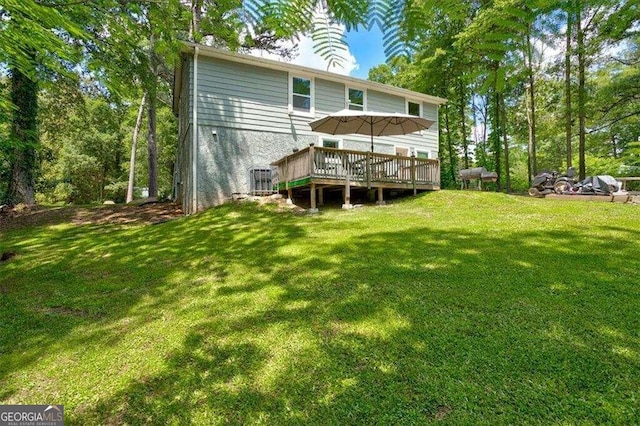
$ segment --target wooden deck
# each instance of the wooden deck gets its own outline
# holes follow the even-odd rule
[[[360,187],[378,190],[378,202],[382,203],[383,189],[398,189],[413,190],[414,194],[419,190],[440,190],[440,167],[439,160],[426,159],[366,152],[317,147],[311,145],[271,164],[277,168],[274,184],[280,191],[287,191],[290,198],[293,188],[310,188],[311,209],[316,210],[316,196],[322,198],[322,190],[327,187],[344,187],[344,207],[350,207],[350,187]]]

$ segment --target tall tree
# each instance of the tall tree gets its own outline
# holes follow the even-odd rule
[[[128,180],[127,193],[125,202],[129,203],[133,201],[134,195],[135,167],[136,162],[137,144],[139,132],[141,126],[144,109],[146,102],[146,95],[143,95],[140,104],[137,115],[132,137],[132,145],[129,166],[129,176]]]
[[[572,167],[572,128],[573,124],[572,109],[571,71],[572,45],[572,33],[574,18],[573,0],[569,0],[566,12],[565,49],[564,58],[564,82],[565,104],[565,128],[566,160],[567,168]]]
[[[528,24],[525,38],[525,64],[527,72],[527,97],[528,101],[526,102],[527,108],[527,118],[529,133],[528,149],[529,161],[529,167],[530,173],[529,180],[531,183],[531,176],[537,175],[536,144],[536,113],[535,90],[535,85],[533,51],[534,47],[531,39],[532,25]]]
[[[29,205],[35,204],[35,186],[36,152],[38,143],[37,124],[37,107],[38,85],[34,78],[16,68],[12,68],[11,73],[11,100],[15,108],[11,124],[10,140],[12,147],[9,154],[10,168],[8,187],[6,191],[6,201],[10,206],[20,202]]]
[[[582,25],[582,11],[578,10],[576,17],[576,30],[578,78],[577,111],[579,123],[578,129],[579,139],[579,144],[578,148],[579,154],[579,176],[580,180],[585,179],[586,175],[585,153],[586,135],[586,109],[585,105],[586,101],[585,74],[586,67],[585,60],[585,30]]]
[[[76,51],[68,40],[82,38],[84,34],[80,28],[71,18],[81,16],[83,11],[80,5],[75,5],[64,14],[60,10],[65,5],[54,1],[44,4],[31,0],[5,0],[0,10],[0,63],[8,65],[11,76],[11,90],[10,101],[12,105],[11,134],[8,147],[3,147],[8,154],[10,172],[4,202],[10,205],[20,203],[35,204],[35,176],[37,163],[36,159],[38,147],[37,120],[37,100],[39,83],[45,73],[65,74],[64,61],[73,60]],[[0,104],[7,105],[7,99],[1,99]]]

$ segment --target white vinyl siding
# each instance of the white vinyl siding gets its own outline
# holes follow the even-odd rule
[[[315,99],[316,105],[316,117],[321,117],[338,111],[344,109],[344,85],[340,83],[319,79],[315,79],[315,83],[316,95]]]
[[[219,128],[291,134],[294,130],[297,136],[320,136],[310,130],[308,123],[312,120],[345,108],[345,94],[348,87],[343,83],[317,78],[313,78],[314,115],[289,114],[289,84],[290,76],[288,72],[213,58],[198,56],[198,119],[199,125]],[[420,150],[437,152],[437,123],[423,133],[423,137],[417,134],[376,138],[376,145],[389,144],[391,151],[396,143],[408,146],[415,146]],[[385,112],[406,112],[406,98],[364,88],[366,110]],[[189,110],[190,122],[193,108],[191,70],[185,69],[188,80],[188,87],[182,86],[182,96],[189,95]],[[423,103],[423,117],[437,120],[437,105],[433,104]],[[349,135],[350,140],[361,140],[364,146],[369,140],[369,136]],[[360,87],[351,85],[352,89]]]

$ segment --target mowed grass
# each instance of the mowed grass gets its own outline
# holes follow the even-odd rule
[[[589,423],[640,424],[640,205],[544,200],[490,193],[440,191],[379,208],[371,207],[350,211],[328,210],[314,217],[285,214],[252,205],[221,206],[199,215],[156,225],[51,226],[1,232],[0,251],[14,251],[19,255],[0,265],[0,404],[64,404],[68,424],[368,424]]]

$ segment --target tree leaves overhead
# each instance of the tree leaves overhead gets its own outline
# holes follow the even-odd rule
[[[314,51],[327,61],[329,69],[336,66],[343,67],[343,63],[348,52],[346,37],[342,28],[335,23],[325,8],[319,8],[314,12],[313,29],[311,35],[314,45]]]
[[[347,32],[361,28],[370,30],[377,26],[383,34],[383,43],[386,56],[391,57],[410,54],[415,43],[416,35],[420,28],[418,24],[424,19],[423,10],[409,2],[388,0],[278,0],[274,1],[258,0],[244,0],[243,5],[244,14],[252,25],[262,25],[273,30],[277,36],[297,40],[303,34],[310,35],[316,48],[316,52],[332,66],[340,66],[348,60],[348,49],[345,34],[338,25],[343,25]]]
[[[33,78],[36,65],[43,65],[56,69],[60,69],[59,62],[51,56],[54,55],[61,60],[72,61],[76,59],[78,52],[70,42],[74,39],[82,39],[86,37],[84,30],[58,8],[52,6],[45,6],[33,0],[4,0],[0,8],[0,62],[7,63]]]

